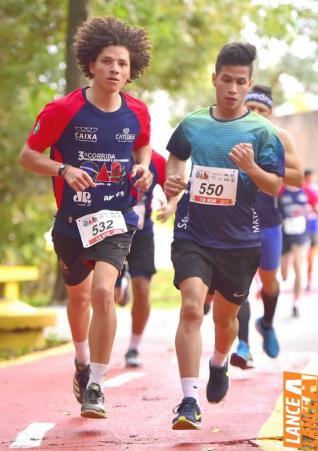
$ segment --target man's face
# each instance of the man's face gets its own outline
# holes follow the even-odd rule
[[[248,66],[242,66],[234,65],[232,66],[223,66],[218,74],[213,74],[212,80],[216,90],[217,106],[225,111],[234,113],[241,108],[245,98],[250,88],[252,81],[250,78],[250,71]]]
[[[255,100],[250,100],[246,102],[245,101],[245,106],[247,106],[250,110],[259,114],[267,118],[271,116],[271,109],[266,105],[260,102],[254,101]]]
[[[130,78],[130,55],[128,49],[122,46],[108,46],[103,49],[96,59],[96,61],[91,62],[89,68],[94,80],[94,84],[96,84],[108,92],[119,92]]]

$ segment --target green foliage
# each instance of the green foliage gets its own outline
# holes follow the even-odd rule
[[[212,2],[208,0],[192,1],[193,2],[178,0],[172,1],[164,0],[153,2],[134,1],[128,3],[124,0],[97,0],[91,3],[92,13],[116,15],[134,25],[143,26],[148,29],[153,45],[153,56],[151,66],[144,78],[137,83],[138,89],[150,91],[157,89],[163,89],[168,91],[173,95],[188,92],[194,85],[196,89],[209,81],[209,70],[214,60],[219,47],[230,40],[240,39],[243,22],[236,19],[244,14],[255,13],[250,0],[243,0],[239,2],[227,2],[223,0],[219,0]]]
[[[174,287],[173,282],[174,271],[171,269],[158,269],[156,273],[153,277],[151,282],[150,295],[150,302],[152,308],[163,309],[172,309],[180,307],[180,292]],[[131,309],[131,301],[124,308]]]
[[[307,5],[296,6],[294,1],[287,1],[227,0],[172,0],[162,0],[154,2],[115,0],[93,0],[91,4],[91,14],[104,15],[114,15],[134,25],[143,26],[148,29],[153,45],[153,55],[151,65],[143,78],[130,86],[138,94],[151,101],[151,93],[157,89],[168,90],[176,104],[176,111],[172,112],[173,124],[187,111],[203,107],[214,101],[211,83],[211,75],[215,58],[220,47],[230,41],[243,40],[243,32],[246,28],[252,28],[262,46],[272,48],[273,40],[285,42],[290,47],[295,38],[305,32],[310,39],[318,41],[317,30],[317,14]],[[254,78],[270,85],[278,91],[276,98],[278,102],[283,102],[284,98],[278,84],[279,75],[283,72],[292,75],[296,73],[299,80],[304,81],[307,87],[317,89],[313,82],[317,77],[311,60],[307,66],[308,71],[302,71],[302,62],[299,57],[294,57],[295,65],[289,56],[275,67],[265,71],[256,70]],[[312,57],[317,59],[317,53]]]
[[[64,339],[59,338],[57,334],[53,332],[50,332],[46,338],[46,345],[45,349],[49,349],[50,348],[59,346],[68,342],[67,340],[62,340]]]
[[[0,14],[0,39],[3,44],[0,53],[1,70],[0,75],[1,102],[0,107],[1,172],[0,185],[0,200],[2,207],[0,234],[0,247],[1,263],[37,264],[54,258],[52,252],[48,253],[43,234],[51,228],[55,207],[50,182],[47,178],[34,176],[22,169],[18,163],[19,152],[30,131],[36,115],[45,103],[64,92],[65,44],[68,0],[2,0]],[[242,31],[249,23],[260,38],[263,45],[269,44],[273,38],[283,40],[290,46],[297,35],[307,36],[309,41],[318,42],[317,25],[317,11],[303,5],[295,7],[295,2],[287,1],[280,2],[249,0],[167,0],[150,1],[137,0],[90,0],[90,15],[113,15],[126,20],[133,25],[146,27],[149,31],[153,45],[153,56],[151,64],[144,77],[129,87],[146,99],[151,99],[151,94],[158,89],[168,90],[178,106],[190,110],[212,102],[211,75],[216,54],[222,45],[233,40],[242,40]],[[311,59],[290,58],[263,74],[258,71],[257,76],[265,83],[275,84],[283,71],[295,75],[314,91],[318,91],[317,78],[312,65],[317,56],[317,44]]]
[[[20,264],[27,263],[40,265],[47,253],[44,236],[50,227],[55,208],[51,192],[50,181],[44,178],[35,177],[21,168],[18,163],[18,154],[25,141],[39,110],[61,90],[62,68],[65,27],[65,1],[42,0],[35,2],[18,0],[2,1],[0,37],[1,42],[5,43],[0,53],[1,73],[0,77],[1,95],[0,118],[1,160],[2,174],[0,184],[0,201],[2,206],[0,252],[2,263],[11,263]]]

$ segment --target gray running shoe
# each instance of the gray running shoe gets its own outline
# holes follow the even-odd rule
[[[126,353],[125,355],[126,367],[134,368],[138,367],[142,367],[142,363],[140,359],[138,351],[135,349],[129,349]]]
[[[104,397],[100,385],[95,383],[91,383],[84,393],[83,398],[83,404],[81,408],[81,416],[87,418],[101,419],[107,417],[106,410],[105,412]]]
[[[79,364],[75,358],[75,371],[73,379],[73,392],[77,400],[81,405],[83,401],[83,395],[86,389],[90,374],[90,365]]]

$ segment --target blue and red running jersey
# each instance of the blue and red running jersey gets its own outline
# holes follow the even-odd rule
[[[131,169],[134,163],[132,153],[149,144],[150,136],[150,117],[145,104],[126,93],[120,93],[122,100],[121,107],[115,112],[105,112],[99,109],[86,99],[86,87],[74,91],[62,98],[47,104],[37,117],[34,127],[26,142],[33,151],[44,152],[49,146],[51,159],[72,165],[86,171],[92,178],[97,186],[93,188],[88,188],[84,191],[76,192],[64,181],[63,177],[53,177],[54,192],[58,209],[53,229],[73,237],[79,237],[76,222],[76,218],[104,209],[122,211],[127,224],[137,225],[138,217],[131,208],[137,202],[132,190]]]

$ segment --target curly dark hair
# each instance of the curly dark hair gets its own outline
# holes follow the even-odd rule
[[[78,29],[74,39],[74,45],[75,55],[79,68],[87,78],[93,78],[89,70],[89,63],[95,61],[98,56],[105,47],[113,45],[126,47],[130,55],[131,81],[141,76],[146,68],[149,64],[151,55],[151,46],[150,41],[146,32],[143,28],[131,27],[126,23],[114,17],[108,16],[104,17],[93,17],[83,23]]]
[[[220,72],[223,66],[241,65],[249,67],[250,75],[252,75],[253,69],[253,62],[256,58],[257,54],[255,46],[249,43],[233,42],[222,47],[217,57],[215,68],[216,75]]]

